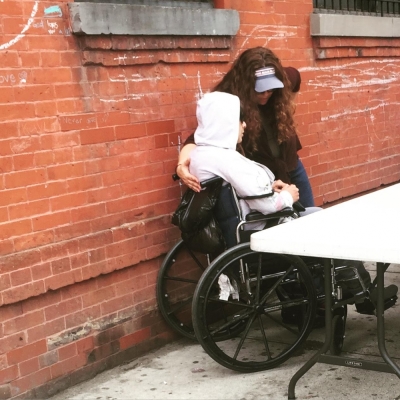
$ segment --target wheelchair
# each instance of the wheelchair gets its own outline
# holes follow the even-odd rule
[[[167,254],[162,263],[158,274],[156,286],[156,296],[159,309],[165,320],[174,331],[190,339],[196,340],[192,320],[192,304],[193,294],[200,278],[215,256],[194,251],[181,239]],[[246,225],[261,222],[275,224],[282,218],[293,215],[293,209],[286,209],[277,213],[266,215],[256,212],[251,213],[244,219],[239,205],[239,201],[235,192],[229,184],[222,188],[215,212],[219,224],[222,229],[227,247],[232,247],[244,240],[249,241],[251,231],[244,231]],[[222,178],[207,181],[206,185],[202,184],[204,188]]]
[[[182,239],[173,247],[163,261],[157,279],[157,300],[159,309],[168,324],[177,332],[188,338],[197,340],[209,356],[225,367],[240,372],[254,372],[275,368],[294,355],[305,341],[313,328],[316,319],[322,311],[318,306],[324,304],[323,276],[324,260],[281,254],[259,253],[251,250],[249,240],[254,224],[264,224],[266,229],[279,223],[282,218],[296,218],[294,209],[286,209],[274,214],[264,215],[258,212],[252,212],[243,217],[237,195],[230,185],[226,185],[221,192],[215,213],[224,234],[227,248],[222,254],[214,255],[193,252]],[[330,352],[335,355],[340,354],[343,346],[348,304],[361,301],[369,295],[368,290],[356,268],[331,262],[332,292],[335,298],[332,315],[332,327],[333,337]],[[343,297],[343,286],[351,287],[354,282],[362,289],[349,296]]]

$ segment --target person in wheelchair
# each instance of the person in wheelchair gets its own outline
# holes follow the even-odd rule
[[[279,180],[275,181],[273,173],[266,167],[243,156],[240,151],[240,144],[247,126],[241,113],[240,101],[237,96],[223,92],[212,92],[206,94],[198,101],[196,114],[198,123],[194,136],[196,146],[190,154],[190,173],[202,181],[218,176],[231,185],[235,190],[240,200],[240,206],[244,217],[252,210],[258,211],[264,214],[270,214],[292,206],[299,198],[299,191],[296,186],[287,184]],[[349,298],[370,289],[371,285],[370,275],[361,261],[351,261],[335,260],[335,266],[339,267],[336,279],[341,282],[345,298]],[[356,305],[357,311],[361,313],[372,314],[376,307],[370,299],[372,295]],[[397,295],[397,286],[391,285],[385,292],[385,297],[392,299]],[[318,207],[309,207],[300,213],[300,217],[322,209]],[[263,229],[265,226],[252,227],[252,229]]]

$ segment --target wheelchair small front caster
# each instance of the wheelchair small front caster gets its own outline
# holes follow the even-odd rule
[[[341,353],[343,346],[345,335],[345,327],[347,315],[347,307],[345,306],[334,311],[334,315],[332,321],[332,334],[333,336],[330,348],[331,355],[338,355]]]

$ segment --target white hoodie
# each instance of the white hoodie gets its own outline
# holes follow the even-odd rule
[[[232,185],[239,197],[260,196],[272,193],[272,184],[275,178],[272,172],[266,167],[246,158],[236,151],[239,132],[240,110],[240,102],[237,96],[221,92],[206,93],[198,102],[196,115],[199,123],[194,135],[194,139],[197,146],[190,154],[190,172],[201,181],[217,176],[221,177]],[[293,205],[293,199],[289,192],[282,191],[267,197],[263,197],[245,201],[250,208],[267,215]],[[249,211],[246,207],[242,207],[245,215]]]

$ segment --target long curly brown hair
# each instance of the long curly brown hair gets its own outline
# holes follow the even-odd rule
[[[230,69],[221,81],[217,84],[213,90],[225,92],[239,96],[244,113],[246,124],[246,141],[245,148],[250,154],[257,150],[257,144],[259,136],[263,131],[262,129],[261,112],[272,127],[277,136],[278,144],[286,141],[290,136],[295,134],[295,126],[293,118],[294,108],[290,87],[290,83],[278,57],[268,48],[260,47],[256,47],[244,51],[235,61]],[[256,80],[255,71],[265,67],[274,67],[276,77],[284,83],[284,88],[275,90],[265,106],[258,106],[256,91],[254,89]]]

